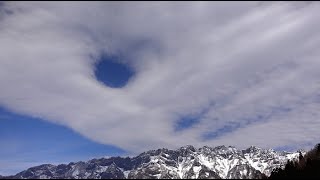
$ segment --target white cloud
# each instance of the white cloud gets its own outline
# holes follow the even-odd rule
[[[305,4],[298,2],[263,3],[255,2],[198,2],[178,3],[158,2],[152,3],[83,2],[79,3],[65,2],[8,2],[0,7],[0,105],[18,113],[39,117],[69,127],[85,136],[102,143],[114,145],[135,152],[160,147],[174,148],[185,144],[208,145],[228,144],[243,147],[253,144],[268,147],[318,141],[315,129],[320,127],[318,113],[319,101],[311,101],[318,96],[320,88],[319,34],[320,26],[318,22],[320,8],[318,3]],[[103,53],[118,55],[122,57],[121,61],[135,69],[136,74],[124,88],[114,89],[106,87],[94,78],[94,68],[95,58]],[[179,116],[202,112],[206,108],[210,108],[197,125],[183,131],[175,132],[174,128]],[[238,129],[214,139],[202,139],[205,133],[214,132],[231,123],[240,125]],[[274,109],[289,108],[292,110],[274,113]],[[261,120],[252,121],[257,116],[266,117]],[[266,132],[275,132],[270,135]]]

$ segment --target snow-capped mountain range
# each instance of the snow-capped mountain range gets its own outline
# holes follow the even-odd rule
[[[299,152],[290,153],[288,152],[277,152],[271,149],[263,149],[252,146],[243,150],[239,150],[234,147],[219,146],[213,148],[205,146],[201,148],[197,149],[192,146],[188,145],[175,150],[162,149],[147,151],[135,157],[113,157],[109,158],[93,159],[86,162],[81,162],[57,165],[46,164],[30,168],[15,175],[6,177],[7,178],[21,178],[19,179],[40,178],[42,179],[47,178],[54,179],[58,178],[71,179],[84,179],[88,178],[93,179],[125,179],[123,178],[134,179],[138,178],[147,179],[163,178],[186,179],[244,179],[251,179],[264,178],[270,176],[272,170],[279,167],[283,168],[288,160],[297,160],[299,157]]]

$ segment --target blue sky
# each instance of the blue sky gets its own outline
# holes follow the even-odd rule
[[[106,55],[104,55],[100,57],[99,61],[96,65],[95,74],[97,80],[105,84],[106,86],[114,88],[120,88],[127,84],[127,83],[131,77],[133,77],[134,73],[132,69],[129,67],[119,62],[118,61],[119,57],[114,57]]]
[[[109,156],[121,156],[126,155],[126,151],[113,146],[100,144],[86,138],[68,128],[48,122],[42,119],[39,119],[10,112],[0,107],[0,142],[2,145],[0,149],[0,171],[2,175],[12,175],[29,167],[46,163],[68,163],[72,161],[85,161],[94,158]]]
[[[189,2],[182,5],[177,2],[156,2],[151,6],[147,3],[87,2],[80,3],[66,2],[1,2],[0,10],[0,142],[7,145],[0,150],[0,175],[16,171],[41,162],[68,162],[72,160],[85,160],[92,157],[116,155],[135,155],[147,150],[159,148],[167,148],[174,149],[191,143],[194,147],[228,145],[241,149],[254,145],[263,148],[273,148],[283,150],[307,149],[320,141],[319,133],[320,123],[320,70],[319,52],[320,40],[320,3],[286,2]]]

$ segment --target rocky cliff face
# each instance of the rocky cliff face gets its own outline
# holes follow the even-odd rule
[[[239,150],[234,147],[219,146],[214,148],[205,146],[201,148],[197,149],[192,146],[187,146],[174,150],[162,149],[147,151],[133,158],[113,157],[109,158],[93,159],[87,162],[81,162],[57,165],[46,164],[30,168],[15,175],[5,178],[42,178],[46,178],[55,179],[59,178],[70,179],[125,179],[123,178],[134,179],[138,178],[147,179],[170,179],[172,178],[179,179],[252,179],[263,178],[269,176],[274,168],[283,168],[288,160],[293,160],[298,159],[300,153],[277,152],[271,149],[267,150],[251,146],[247,149],[243,150]]]

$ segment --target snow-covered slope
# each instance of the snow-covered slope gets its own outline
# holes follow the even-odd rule
[[[31,168],[11,177],[18,178],[67,178],[84,179],[88,178],[93,179],[120,179],[127,178],[131,179],[142,178],[155,178],[196,179],[204,179],[208,178],[213,179],[242,179],[263,178],[270,175],[273,169],[278,167],[283,168],[288,160],[297,160],[299,156],[299,152],[292,153],[286,152],[277,152],[271,149],[266,150],[252,146],[243,150],[239,150],[234,147],[219,146],[214,148],[205,146],[196,150],[193,146],[185,146],[175,150],[161,149],[148,151],[132,158],[113,157],[109,158],[94,159],[87,162],[70,163],[67,165],[62,164],[57,166],[47,164]]]

